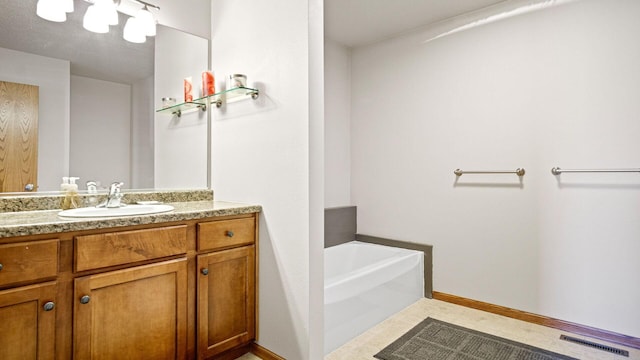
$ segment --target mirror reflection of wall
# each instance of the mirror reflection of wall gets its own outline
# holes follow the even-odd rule
[[[153,128],[153,107],[150,96],[134,98],[133,93],[153,93],[153,78],[143,79],[130,84],[125,84],[72,75],[71,79],[70,166],[69,174],[79,177],[82,181],[81,188],[86,181],[93,180],[103,187],[116,180],[124,182],[128,188],[153,188],[153,163],[152,132],[142,133],[132,136],[133,124],[137,121],[147,128]],[[141,141],[151,146],[138,146]],[[141,112],[145,116],[138,116]]]
[[[207,188],[207,174],[190,174],[189,179],[200,178],[183,184],[178,181],[157,181],[155,171],[156,163],[165,168],[164,160],[154,158],[155,146],[160,146],[155,140],[155,105],[154,82],[165,74],[154,72],[154,43],[164,36],[150,37],[145,44],[130,44],[122,39],[122,28],[128,16],[120,13],[119,28],[111,27],[109,34],[95,34],[82,29],[82,17],[89,3],[75,2],[75,11],[67,15],[67,21],[63,23],[50,22],[35,16],[36,0],[4,1],[0,18],[0,80],[35,85],[40,88],[38,159],[38,191],[58,191],[62,176],[80,176],[80,190],[89,179],[99,181],[103,187],[116,180],[125,182],[126,189],[163,188]],[[208,68],[208,40],[172,29],[170,30],[201,40],[189,43],[203,48],[185,49],[185,53],[202,55],[202,64],[193,70],[193,76]],[[206,149],[207,137],[206,131],[200,131],[197,137],[187,140],[196,144],[204,144],[204,153],[195,155],[207,157]],[[187,151],[201,151],[197,149],[174,147],[177,156],[193,156]],[[174,85],[179,92],[182,86],[181,80]],[[185,141],[179,136],[172,141]],[[180,73],[179,77],[192,75]]]
[[[156,112],[154,126],[154,174],[155,186],[159,188],[206,188],[208,180],[208,122],[207,113],[196,109],[189,112],[185,112],[179,117]],[[167,27],[158,27],[155,51],[155,62],[156,76],[154,93],[155,109],[162,108],[162,98],[171,97],[182,103],[184,99],[183,82],[185,77],[191,77],[193,82],[194,99],[200,96],[200,80],[202,71],[208,70],[208,40]]]

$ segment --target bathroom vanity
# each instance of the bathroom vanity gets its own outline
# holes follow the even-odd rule
[[[260,206],[206,201],[173,202],[174,211],[160,214],[111,218],[65,219],[58,217],[57,210],[43,210],[0,213],[0,316],[6,327],[0,334],[0,358],[5,359],[208,359],[228,356],[229,352],[246,353],[256,337],[257,226]]]

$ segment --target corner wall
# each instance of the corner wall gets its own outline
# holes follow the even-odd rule
[[[322,164],[317,148],[322,148],[322,122],[318,123],[319,112],[317,103],[322,96],[322,88],[317,79],[318,63],[310,61],[310,56],[322,56],[322,44],[316,44],[318,8],[316,2],[278,0],[267,2],[227,0],[213,0],[212,5],[212,36],[211,59],[217,87],[221,86],[225,75],[239,73],[247,75],[248,85],[260,89],[259,99],[226,104],[220,109],[212,108],[212,170],[213,188],[218,199],[261,204],[259,243],[259,344],[287,359],[318,359],[322,348],[322,324],[311,304],[316,301],[323,284],[317,281],[319,270],[318,259],[322,259],[322,228],[312,234],[322,222],[322,185]]]
[[[351,127],[351,50],[345,46],[328,38],[325,38],[324,70],[325,84],[325,139],[324,143],[325,151],[325,207],[347,206],[352,204],[350,187],[351,181],[351,151],[350,147]]]
[[[433,34],[428,29],[352,51],[352,202],[358,206],[358,232],[434,245],[434,289],[440,291],[634,336],[640,338],[640,287],[635,285],[640,268],[637,256],[640,252],[640,183],[636,174],[564,174],[558,177],[551,176],[550,167],[579,168],[638,168],[640,121],[640,67],[640,49],[638,43],[640,3],[632,0],[598,1],[582,0],[502,20],[426,42]],[[520,182],[516,175],[464,175],[456,180],[453,169],[500,170],[524,167],[527,173]]]

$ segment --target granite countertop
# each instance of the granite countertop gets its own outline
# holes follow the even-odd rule
[[[56,233],[85,230],[100,229],[127,226],[199,219],[208,217],[237,215],[258,212],[262,210],[261,205],[254,205],[220,201],[206,200],[202,201],[164,202],[175,209],[169,212],[145,215],[103,218],[63,218],[58,216],[59,209],[50,210],[21,211],[0,213],[0,238],[29,235]]]

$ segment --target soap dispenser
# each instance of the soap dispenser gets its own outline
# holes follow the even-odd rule
[[[81,202],[78,193],[78,186],[75,182],[80,178],[76,177],[63,177],[63,181],[61,185],[61,190],[64,195],[61,202],[61,206],[62,210],[77,208],[81,206]]]

